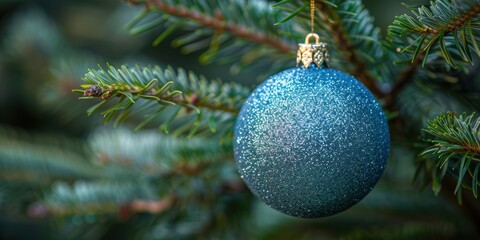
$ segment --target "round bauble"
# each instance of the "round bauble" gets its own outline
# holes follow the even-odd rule
[[[372,190],[382,174],[388,158],[390,146],[388,125],[382,108],[371,93],[352,76],[337,70],[326,68],[309,67],[288,69],[271,77],[255,89],[242,108],[237,120],[234,133],[234,154],[241,176],[251,191],[269,206],[289,215],[308,218],[329,216],[347,209],[357,203]]]

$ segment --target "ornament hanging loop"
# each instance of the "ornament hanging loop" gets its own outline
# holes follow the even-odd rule
[[[320,37],[315,33],[309,33],[305,39],[305,43],[298,44],[297,59],[297,68],[301,63],[301,67],[307,68],[313,63],[317,67],[328,67],[329,56],[328,51],[328,46],[326,43],[320,42]],[[316,41],[312,45],[310,42],[312,38]]]
[[[310,43],[310,39],[313,37],[315,41],[315,45],[321,44],[320,43],[320,39],[318,35],[319,34],[314,33],[310,33],[306,36],[305,40],[305,44],[309,44]]]

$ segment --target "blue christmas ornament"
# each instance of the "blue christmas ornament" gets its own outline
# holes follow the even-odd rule
[[[286,70],[271,77],[255,89],[242,108],[235,125],[234,140],[234,154],[241,176],[253,193],[269,206],[289,215],[308,218],[329,216],[345,210],[357,203],[371,191],[384,171],[390,148],[389,131],[384,112],[372,94],[357,79],[343,72],[325,67],[328,56],[326,44],[318,43],[318,36],[313,35],[317,40],[316,44],[308,44],[308,36],[305,44],[300,44],[299,54],[296,62],[304,66]]]

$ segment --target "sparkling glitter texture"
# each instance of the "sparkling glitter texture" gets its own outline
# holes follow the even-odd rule
[[[234,153],[241,176],[253,193],[271,207],[289,215],[308,218],[329,216],[345,210],[358,202],[371,191],[383,172],[389,155],[390,144],[388,127],[384,113],[372,94],[357,80],[349,75],[334,69],[310,67],[288,69],[269,78],[255,90],[243,106],[236,123],[234,141]]]

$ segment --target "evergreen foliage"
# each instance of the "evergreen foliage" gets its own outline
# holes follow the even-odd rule
[[[475,33],[480,30],[477,25],[479,19],[478,15],[480,11],[479,1],[473,0],[461,1],[463,0],[439,0],[432,1],[430,6],[421,6],[416,10],[412,10],[414,17],[407,14],[397,17],[389,29],[389,35],[405,43],[405,38],[409,40],[408,45],[402,45],[402,52],[409,51],[412,55],[412,63],[420,53],[423,57],[422,65],[424,66],[431,52],[440,50],[443,57],[452,67],[457,68],[458,62],[469,63],[474,62],[473,54],[480,56],[480,49],[478,45],[478,39]]]
[[[207,81],[204,77],[196,75],[192,72],[188,73],[182,69],[176,71],[170,68],[164,70],[157,66],[143,68],[122,66],[119,70],[109,65],[107,73],[104,69],[96,70],[91,70],[85,76],[84,81],[89,84],[81,85],[85,90],[74,90],[83,94],[87,98],[100,97],[102,101],[87,110],[89,116],[112,98],[120,99],[101,113],[107,122],[116,116],[115,125],[124,121],[130,117],[130,112],[135,103],[140,102],[140,106],[133,110],[137,114],[141,113],[145,118],[136,128],[144,126],[154,120],[164,117],[160,128],[168,133],[171,127],[176,127],[174,134],[187,133],[189,137],[196,133],[204,135],[218,130],[222,136],[227,135],[231,136],[235,117],[244,101],[248,96],[250,90],[235,83],[222,83],[218,81]],[[157,104],[150,104],[152,100]]]
[[[188,33],[174,39],[172,45],[176,47],[181,47],[184,54],[204,50],[199,62],[206,63],[216,61],[223,63],[233,63],[231,69],[234,73],[243,70],[249,70],[253,67],[271,68],[273,72],[285,67],[293,56],[296,41],[287,35],[293,33],[294,26],[288,26],[276,27],[274,23],[282,17],[282,12],[273,10],[266,1],[254,1],[248,0],[226,1],[218,0],[206,1],[194,1],[182,0],[162,1],[158,0],[150,1],[142,1],[132,0],[128,2],[135,5],[140,4],[146,6],[144,10],[126,26],[132,34],[137,34],[157,28],[161,28],[161,34],[154,40],[153,45],[158,45],[170,35],[175,32],[183,30]]]
[[[404,9],[412,12],[397,17],[383,34],[361,0],[316,0],[315,30],[330,47],[331,67],[342,70],[356,77],[375,94],[389,117],[392,140],[392,155],[385,174],[373,192],[352,209],[331,218],[309,221],[287,218],[256,202],[239,177],[233,162],[232,144],[233,126],[240,108],[251,92],[250,82],[238,78],[210,80],[201,75],[203,68],[192,71],[158,65],[151,59],[115,59],[105,67],[94,67],[106,59],[70,45],[52,21],[40,11],[30,9],[12,16],[2,41],[4,55],[0,56],[0,100],[11,95],[1,89],[15,85],[21,94],[12,106],[31,110],[31,119],[38,119],[47,126],[39,133],[30,133],[12,126],[16,121],[0,122],[0,208],[6,217],[19,215],[50,220],[59,232],[48,238],[100,239],[119,238],[146,239],[314,239],[325,237],[349,239],[380,239],[392,237],[450,239],[478,236],[480,213],[478,201],[480,138],[480,118],[474,114],[479,108],[480,84],[477,63],[480,52],[480,0],[436,0]],[[305,0],[217,0],[201,1],[179,0],[127,0],[138,12],[125,27],[142,44],[165,49],[166,41],[185,54],[198,54],[200,63],[227,66],[233,74],[249,74],[260,79],[294,65],[296,44],[302,42],[310,29],[309,1]],[[91,48],[117,48],[113,41],[128,45],[134,40],[111,38],[108,43]],[[62,126],[76,138],[51,133]],[[420,192],[411,185],[411,179],[421,187],[430,186],[433,191]],[[8,119],[11,109],[0,102],[0,110],[6,109],[0,120]],[[20,84],[8,85],[2,79]],[[107,126],[99,129],[102,119]]]
[[[468,116],[464,114],[457,116],[453,113],[449,113],[439,116],[428,122],[425,131],[431,136],[426,141],[432,143],[433,145],[424,150],[420,155],[424,159],[421,166],[426,172],[424,174],[431,177],[433,191],[437,194],[441,191],[441,183],[447,172],[457,181],[454,193],[458,195],[459,202],[461,200],[462,186],[467,189],[472,191],[476,199],[478,196],[478,176],[480,167],[478,155],[480,148],[480,118],[475,118],[473,114]]]

